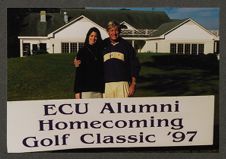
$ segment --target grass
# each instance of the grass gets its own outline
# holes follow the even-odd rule
[[[13,58],[8,60],[8,100],[26,100],[49,99],[62,99],[73,98],[73,87],[74,71],[75,69],[72,62],[74,57],[72,54],[68,55],[64,54],[56,55],[50,55],[46,54],[44,55],[40,55],[21,58]]]
[[[214,95],[218,96],[219,68],[219,62],[217,61],[215,56],[187,56],[163,54],[152,54],[149,53],[145,54],[139,54],[139,59],[142,67],[141,68],[140,76],[137,82],[137,90],[135,96],[139,97],[146,96],[171,96],[194,95]],[[70,99],[74,97],[73,93],[74,75],[75,69],[72,62],[74,58],[74,54],[56,54],[54,55],[47,54],[43,55],[39,55],[20,58],[12,58],[8,59],[8,101],[17,100],[27,100],[50,99]]]

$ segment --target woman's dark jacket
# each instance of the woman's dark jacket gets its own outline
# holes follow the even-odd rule
[[[102,48],[94,45],[87,45],[80,49],[77,55],[77,59],[80,60],[81,60],[81,64],[76,69],[75,80],[74,91],[75,93],[82,92],[87,92],[91,91],[104,93],[104,80],[103,65],[103,61]]]

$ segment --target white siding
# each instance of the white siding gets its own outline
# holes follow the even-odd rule
[[[214,41],[210,40],[206,41],[208,40],[148,40],[150,41],[146,41],[146,43],[144,47],[142,48],[141,52],[145,52],[162,53],[170,53],[170,43],[174,43],[191,44],[204,44],[204,54],[213,53],[214,47]],[[157,49],[156,47],[157,44]]]
[[[158,53],[168,53],[170,52],[168,46],[169,43],[164,40],[150,40],[146,41],[146,42],[144,46],[141,50],[141,52],[145,52]]]
[[[173,43],[179,43],[186,44],[184,43],[193,44],[204,44],[204,54],[213,53],[214,47],[214,40],[216,37],[208,32],[204,29],[200,27],[196,24],[191,21],[188,22],[169,33],[170,34],[165,35],[164,39],[156,40],[147,40],[145,45],[142,49],[141,52],[145,52],[170,53],[170,44]],[[157,44],[157,49],[156,47]]]
[[[85,40],[86,35],[88,31],[91,27],[95,27],[99,29],[101,33],[102,39],[103,39],[109,36],[108,35],[105,29],[99,26],[95,23],[84,17],[83,18],[69,25],[61,30],[60,30],[54,34],[50,34],[55,36],[52,37],[51,35],[49,39],[47,39],[43,40],[39,38],[33,38],[35,37],[29,38],[24,38],[20,39],[21,49],[19,50],[22,51],[22,46],[23,43],[30,43],[31,47],[33,43],[34,44],[45,43],[47,44],[47,52],[50,53],[61,53],[61,43],[64,42],[83,43]],[[22,55],[22,53],[21,51],[21,55]],[[31,49],[32,51],[32,46]]]
[[[55,34],[54,38],[51,38],[50,43],[50,44],[52,48],[52,44],[54,44],[54,52],[56,53],[60,53],[61,51],[61,43],[64,42],[84,42],[87,33],[90,28],[95,27],[99,29],[101,33],[101,35],[103,39],[107,37],[108,37],[108,35],[104,28],[101,27],[86,18],[83,18],[78,21],[72,24],[60,31]],[[49,53],[53,53],[53,50],[51,47],[50,51]]]
[[[175,40],[175,39],[180,40],[209,40],[213,38],[213,35],[209,34],[208,32],[191,21],[189,21],[175,30],[171,32],[165,36],[165,39],[170,40],[170,39]]]

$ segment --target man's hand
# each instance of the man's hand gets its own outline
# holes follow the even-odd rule
[[[129,95],[128,93],[129,97],[130,97],[134,95],[136,88],[136,78],[134,77],[133,76],[130,84],[129,87]]]
[[[129,97],[133,96],[135,92],[136,88],[136,84],[131,83],[129,87]]]
[[[75,67],[79,67],[80,63],[81,65],[81,60],[77,60],[76,57],[73,62],[75,66]]]

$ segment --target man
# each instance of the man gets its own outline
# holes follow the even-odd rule
[[[111,20],[108,24],[106,29],[109,36],[109,38],[106,38],[104,41],[103,57],[104,63],[105,90],[103,97],[106,98],[123,98],[131,96],[133,96],[135,92],[136,88],[136,80],[139,73],[140,67],[139,61],[138,60],[136,56],[136,53],[133,47],[125,40],[121,37],[120,36],[121,29],[120,25],[116,22]],[[82,61],[75,60],[74,63],[78,68],[80,66],[79,65]]]
[[[132,96],[134,95],[136,87],[136,80],[140,69],[140,65],[135,52],[134,48],[125,40],[121,37],[120,36],[121,29],[119,24],[118,23],[114,21],[110,21],[107,26],[107,32],[109,36],[109,38],[105,39],[104,42],[103,56],[104,62],[104,66],[105,86],[105,90],[104,97],[107,98],[122,98]]]

